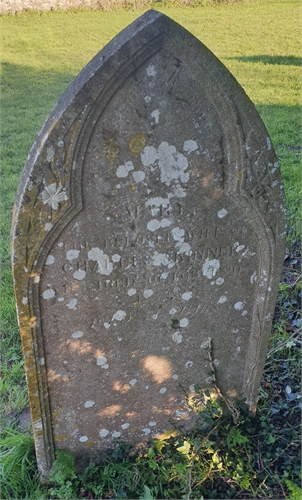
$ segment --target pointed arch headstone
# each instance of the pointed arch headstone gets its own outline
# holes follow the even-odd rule
[[[268,134],[256,110],[238,83],[213,54],[186,30],[159,12],[149,11],[114,38],[81,72],[62,96],[37,137],[25,166],[17,195],[12,233],[12,257],[15,291],[38,462],[43,475],[51,468],[56,448],[79,454],[110,448],[115,438],[137,445],[171,427],[171,421],[189,427],[194,416],[184,408],[184,400],[197,383],[203,389],[212,387],[211,370],[205,348],[211,339],[216,376],[221,392],[231,401],[242,396],[254,410],[263,368],[283,257],[285,236],[284,194],[278,163]]]

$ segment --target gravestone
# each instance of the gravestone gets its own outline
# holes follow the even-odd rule
[[[124,30],[87,65],[61,97],[37,138],[24,169],[17,196],[12,233],[14,282],[39,470],[45,475],[53,463],[55,449],[64,449],[78,455],[112,448],[115,438],[139,446],[175,425],[190,426],[195,418],[185,405],[186,397],[194,392],[194,383],[203,389],[211,388],[213,381],[207,347],[211,344],[217,382],[222,393],[230,402],[241,396],[254,409],[263,368],[283,257],[285,233],[284,196],[279,167],[270,139],[256,110],[238,83],[210,51],[189,33],[163,14],[150,10]]]

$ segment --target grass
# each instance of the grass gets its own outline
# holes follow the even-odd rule
[[[260,467],[248,469],[250,475],[249,496],[238,498],[270,498],[274,491],[271,484],[276,483],[279,499],[291,493],[293,499],[298,478],[294,443],[297,430],[299,399],[299,344],[297,330],[300,324],[299,309],[301,294],[299,287],[299,251],[297,245],[301,235],[299,221],[301,217],[300,195],[301,116],[300,111],[301,90],[300,69],[301,39],[300,2],[293,0],[251,0],[238,3],[212,3],[205,7],[181,7],[158,4],[159,9],[187,28],[216,54],[234,75],[255,104],[268,130],[280,161],[286,191],[288,226],[287,257],[281,284],[267,363],[264,373],[258,412],[258,425],[253,440],[242,423],[240,433],[250,438],[249,450],[239,443],[232,445],[243,468],[247,466],[248,457],[258,457]],[[0,241],[2,286],[1,301],[1,330],[2,352],[0,385],[2,442],[5,464],[15,463],[24,484],[23,491],[10,485],[3,498],[26,498],[26,471],[30,470],[30,479],[35,477],[35,462],[26,460],[20,464],[9,451],[17,448],[18,432],[15,436],[15,442],[7,440],[12,430],[9,424],[27,404],[26,386],[14,302],[10,268],[9,237],[12,207],[19,178],[30,148],[45,119],[61,94],[86,63],[117,33],[144,11],[118,9],[110,12],[82,10],[44,13],[28,12],[0,17],[1,49],[1,154]],[[188,479],[188,470],[196,448],[187,435],[182,441],[190,441],[190,458],[182,462],[185,455],[176,450],[184,444],[168,442],[164,457],[155,450],[156,471],[165,469],[164,460],[171,464],[180,460],[178,478],[184,469],[183,485]],[[148,498],[148,487],[154,496],[156,487],[146,480],[154,473],[149,455],[141,468],[138,495]],[[215,441],[222,457],[228,454],[226,437],[233,432],[224,420]],[[228,487],[229,494],[238,494],[242,485],[232,490],[232,478],[219,483],[217,476],[209,474],[210,480]],[[83,481],[77,476],[71,480],[71,486],[80,488]],[[22,441],[22,456],[26,456],[29,441]],[[231,466],[224,460],[222,469],[231,475]],[[139,466],[135,462],[131,462],[132,475]],[[11,474],[2,468],[6,481]],[[261,479],[252,479],[252,469]],[[37,485],[37,498],[43,494]],[[289,429],[282,438],[283,426]],[[94,477],[94,473],[87,471],[88,476]],[[260,428],[261,417],[265,427]]]

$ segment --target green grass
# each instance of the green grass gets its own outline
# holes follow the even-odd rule
[[[257,107],[269,132],[279,158],[286,191],[288,227],[288,274],[282,278],[286,284],[280,289],[279,314],[276,320],[271,341],[271,349],[275,349],[268,362],[263,379],[263,390],[259,408],[261,414],[277,419],[276,425],[283,426],[281,417],[286,411],[296,413],[295,400],[286,400],[285,387],[290,386],[295,392],[299,383],[297,336],[289,328],[298,315],[299,291],[298,286],[299,277],[294,262],[298,253],[292,249],[300,237],[301,203],[300,165],[301,147],[301,89],[300,66],[301,44],[301,3],[295,0],[247,0],[239,3],[211,3],[206,7],[181,7],[156,4],[158,8],[188,29],[217,55],[238,80]],[[45,119],[61,94],[86,63],[116,34],[141,14],[143,10],[117,10],[109,12],[81,10],[76,11],[40,13],[34,12],[0,17],[1,55],[1,135],[0,238],[2,293],[1,291],[1,330],[2,352],[0,390],[2,405],[0,415],[4,440],[7,434],[7,415],[18,414],[27,404],[26,388],[10,271],[9,238],[12,208],[21,172],[31,146]],[[292,475],[284,465],[284,470],[278,469],[282,488],[290,492],[290,485],[297,483],[297,471]],[[275,405],[275,393],[277,389],[286,401]],[[294,416],[290,414],[291,424],[294,428]],[[279,452],[275,447],[273,461]],[[290,408],[281,408],[284,402]],[[141,495],[145,491],[141,485]],[[12,498],[18,498],[17,492]]]

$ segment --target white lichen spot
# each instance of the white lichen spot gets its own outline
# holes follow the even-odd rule
[[[46,260],[45,265],[52,265],[55,261],[55,259],[53,255],[48,255],[47,259]]]
[[[163,273],[160,275],[160,279],[163,280],[167,279],[168,275],[168,273]]]
[[[76,300],[78,299],[73,298],[75,299],[71,299],[71,301],[67,304],[65,305],[70,309],[75,309],[78,301]]]
[[[241,347],[239,345],[236,350],[239,352],[241,351]]]
[[[28,305],[28,298],[27,297],[23,297],[22,300],[22,304],[24,305]]]
[[[256,270],[250,278],[250,283],[252,284],[256,282],[257,280],[257,275]]]
[[[62,297],[60,297],[56,300],[59,302],[63,302],[65,299]]]
[[[152,112],[151,113],[151,117],[154,118],[155,124],[158,124],[159,123],[159,119],[160,111],[157,109]]]
[[[115,262],[119,262],[121,260],[121,256],[118,254],[114,254],[112,257],[112,261]]]
[[[42,420],[40,419],[36,420],[33,423],[33,427],[37,430],[41,430],[43,427]]]
[[[185,230],[178,227],[172,229],[172,235],[174,240],[178,242],[181,241],[183,241],[185,232]]]
[[[271,150],[271,142],[269,137],[266,138],[267,144],[267,149],[270,150]]]
[[[213,377],[210,376],[206,378],[206,383],[211,384],[213,381]]]
[[[130,161],[129,161],[124,164],[126,165],[120,165],[117,169],[116,173],[117,177],[122,178],[123,178],[127,177],[129,172],[132,170],[134,170],[134,166],[132,162]]]
[[[96,361],[98,366],[103,366],[107,364],[107,358],[103,356],[99,356],[97,359],[97,361]]]
[[[144,166],[158,165],[161,172],[161,182],[169,186],[173,180],[180,179],[181,182],[186,183],[189,179],[189,173],[185,173],[185,171],[188,167],[188,161],[186,157],[180,153],[177,152],[175,147],[163,141],[159,146],[157,151],[153,146],[146,146],[141,154],[141,159]]]
[[[46,223],[44,227],[45,232],[48,232],[52,229],[53,225],[52,223]]]
[[[182,198],[186,196],[187,194],[184,188],[179,185],[177,185],[174,190],[174,195],[178,198]]]
[[[84,333],[85,332],[79,331],[74,331],[76,332],[72,333],[72,337],[76,339],[83,337]]]
[[[105,321],[104,326],[106,329],[109,329],[110,325],[110,323],[106,322]]]
[[[153,77],[157,74],[157,73],[153,64],[148,64],[150,65],[146,68],[146,72],[148,76]]]
[[[54,148],[51,145],[48,149],[47,147],[47,157],[46,157],[48,162],[51,162],[55,154]]]
[[[234,248],[235,248],[237,253],[241,251],[245,248],[245,245],[240,245],[239,242],[235,242],[234,244]]]
[[[136,171],[132,173],[133,178],[136,183],[142,182],[145,178],[145,173],[142,171]]]
[[[114,320],[121,321],[126,317],[126,312],[122,310],[119,310],[114,314],[112,319]]]
[[[173,229],[172,230],[172,235],[175,242],[176,240],[176,247],[178,250],[178,254],[186,253],[184,254],[190,256],[192,252],[191,247],[188,243],[184,242],[184,236],[185,232],[184,229],[182,229],[178,227],[177,227]]]
[[[181,298],[186,301],[190,300],[192,297],[192,292],[186,292],[182,294]]]
[[[178,332],[180,331],[177,331],[175,332],[171,335],[172,339],[175,343],[180,344],[182,342],[183,336]]]
[[[151,101],[151,97],[147,95],[147,96],[144,97],[145,102],[148,103]]]
[[[202,268],[203,274],[203,275],[209,279],[211,279],[215,276],[217,272],[220,267],[220,263],[218,259],[209,259],[207,258],[204,263]]]
[[[187,413],[188,412],[184,411],[176,410],[175,413],[177,417],[181,417]]]
[[[133,386],[137,383],[137,379],[132,379],[131,381],[130,379],[129,385]]]
[[[166,218],[164,218],[159,221],[157,219],[153,219],[148,222],[147,227],[149,230],[153,232],[159,229],[159,228],[163,228],[167,227],[171,225],[172,221]]]
[[[121,428],[124,430],[126,430],[128,427],[129,429],[130,423],[125,423],[121,425]]]
[[[172,375],[172,379],[174,380],[178,380],[178,378],[179,378],[177,374],[173,374],[175,375]]]
[[[241,315],[244,316],[249,312],[246,310],[244,310]]]
[[[121,432],[115,431],[113,431],[112,436],[113,438],[117,438],[121,436]]]
[[[237,310],[242,310],[244,306],[243,302],[239,301],[238,302],[234,304],[234,308]]]
[[[271,290],[271,287],[268,287],[267,291],[270,292],[271,292],[272,288]]]
[[[105,437],[109,434],[109,430],[105,429],[101,430],[99,433],[100,437]]]
[[[193,362],[192,361],[188,361],[185,363],[185,367],[187,368],[191,368],[193,366]]]
[[[177,313],[177,309],[173,308],[172,309],[171,308],[169,312],[170,316],[176,315],[175,314]]]
[[[211,337],[206,338],[201,344],[200,347],[202,349],[206,349],[210,347],[211,341]]]
[[[95,405],[95,401],[91,400],[87,400],[84,404],[84,407],[87,408],[93,407]]]
[[[194,151],[198,149],[198,146],[196,141],[194,140],[187,140],[184,142],[183,149],[185,151],[189,154]]]
[[[149,428],[145,428],[141,430],[145,433],[142,435],[148,435],[152,432],[151,431]]]
[[[167,390],[166,387],[162,387],[159,391],[160,394],[164,394]]]
[[[79,440],[81,441],[79,442],[85,442],[89,439],[88,438],[87,436],[81,436]]]
[[[79,269],[73,273],[74,280],[75,279],[80,281],[84,279],[86,275],[86,272],[83,270]]]
[[[80,253],[80,251],[78,250],[69,250],[66,252],[66,256],[67,260],[71,261],[78,258],[78,257]]]
[[[104,251],[97,247],[93,247],[87,254],[89,259],[97,262],[98,264],[98,271],[100,274],[109,275],[112,271],[113,269],[113,265],[110,261],[109,256],[103,252]]]
[[[157,149],[152,146],[146,146],[142,152],[141,155],[141,159],[144,166],[147,167],[155,164],[158,158]]]
[[[152,206],[158,207],[163,206],[163,208],[164,208],[168,207],[169,203],[169,198],[156,197],[149,199],[145,202],[145,207]]]
[[[148,289],[146,290],[144,290],[143,294],[144,298],[148,298],[152,296],[154,292],[152,291],[154,290]]]
[[[42,295],[45,300],[48,300],[54,297],[55,295],[55,291],[52,289],[48,289],[44,291]]]
[[[224,279],[220,277],[216,279],[216,284],[220,286],[220,285],[224,283]]]
[[[155,252],[152,258],[152,264],[155,266],[159,266],[161,265],[168,266],[168,268],[171,268],[175,266],[175,263],[168,258],[170,257],[166,254]]]
[[[127,293],[130,297],[136,294],[136,289],[134,288],[130,288],[132,289],[129,289]]]
[[[218,304],[221,304],[227,301],[227,297],[225,296],[221,296],[218,301]]]
[[[220,363],[218,359],[214,359],[213,362],[214,365],[217,366],[220,364]]]
[[[270,313],[266,316],[265,317],[265,318],[268,322],[271,318],[271,313]]]
[[[223,218],[228,214],[228,211],[225,209],[221,209],[221,210],[217,212],[217,214],[218,218],[222,219]]]
[[[45,358],[41,358],[39,361],[40,366],[44,366],[45,364]]]
[[[61,184],[57,185],[56,183],[53,183],[47,186],[46,186],[41,195],[42,200],[44,205],[45,204],[49,204],[53,210],[57,210],[59,207],[59,203],[60,203],[68,199],[64,189],[62,188]]]
[[[182,327],[187,327],[189,322],[187,318],[182,318],[179,323],[179,326]]]
[[[151,421],[148,423],[149,427],[153,427],[156,426],[156,421]]]

